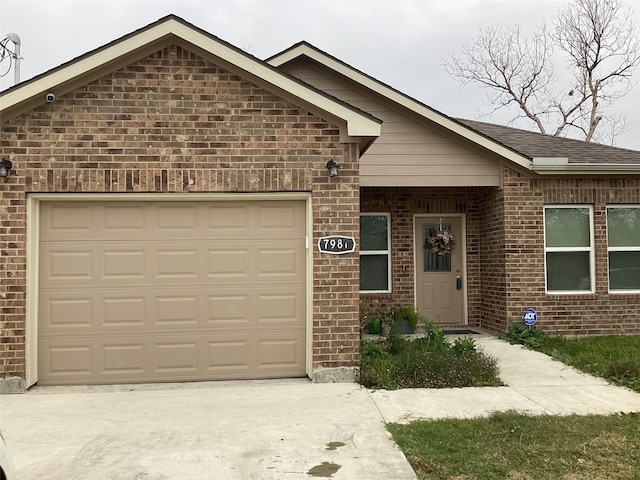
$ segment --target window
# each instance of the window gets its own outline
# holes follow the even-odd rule
[[[593,278],[594,264],[592,229],[592,208],[588,206],[550,206],[545,208],[545,247],[546,287],[548,292],[561,293],[574,293],[578,292],[589,293],[594,292],[594,282]]]
[[[636,206],[607,207],[607,227],[609,271],[609,291],[640,291],[640,207]]]
[[[370,292],[391,292],[390,271],[390,249],[389,214],[381,213],[362,213],[360,217],[360,290]]]

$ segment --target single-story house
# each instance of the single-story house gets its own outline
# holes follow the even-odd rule
[[[305,377],[320,381],[351,379],[357,366],[361,319],[380,310],[413,305],[429,320],[447,327],[475,327],[498,332],[533,307],[541,329],[562,334],[640,333],[640,152],[451,118],[304,42],[262,61],[175,16],[169,16],[1,93],[0,193],[0,376],[24,389],[32,385],[85,384]]]

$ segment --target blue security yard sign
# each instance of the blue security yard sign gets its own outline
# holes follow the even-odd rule
[[[534,308],[530,308],[524,313],[523,313],[522,317],[526,325],[530,326],[534,325],[537,321],[537,313]]]

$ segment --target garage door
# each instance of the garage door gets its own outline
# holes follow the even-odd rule
[[[39,384],[99,384],[141,382],[290,377],[305,376],[306,202],[286,201],[225,202],[42,202],[40,211],[39,330]]]

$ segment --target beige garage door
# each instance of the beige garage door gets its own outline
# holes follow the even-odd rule
[[[42,202],[40,214],[39,384],[98,384],[140,382],[289,377],[305,375],[306,210],[304,202],[288,201],[226,202]]]

